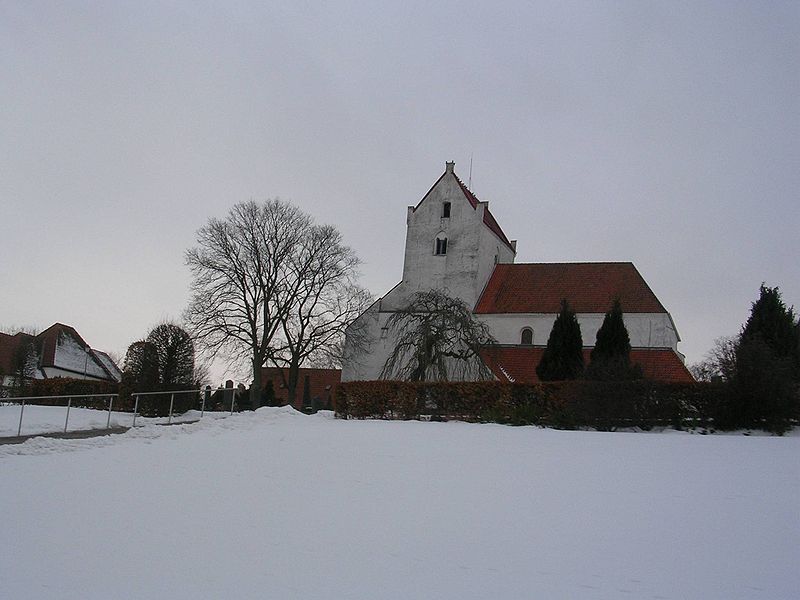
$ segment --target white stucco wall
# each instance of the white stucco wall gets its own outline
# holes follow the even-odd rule
[[[498,343],[505,344],[519,344],[522,330],[526,327],[533,328],[533,345],[545,345],[557,315],[551,314],[533,313],[535,314],[486,314],[477,316],[489,326]],[[666,347],[677,349],[678,337],[668,313],[629,313],[622,316],[629,335],[632,347]],[[594,346],[598,329],[602,325],[604,313],[578,313],[577,316],[581,331],[584,346]]]
[[[342,381],[377,380],[394,345],[394,338],[389,331],[383,329],[392,313],[379,311],[380,300],[357,319],[348,331],[345,349],[345,359],[342,366]],[[352,329],[359,329],[358,335],[349,335]]]
[[[407,230],[402,283],[382,299],[382,310],[396,310],[407,304],[410,297],[416,292],[434,289],[446,290],[450,296],[461,298],[470,307],[475,305],[493,269],[495,262],[510,263],[514,261],[514,252],[483,223],[483,215],[488,203],[481,202],[475,210],[465,196],[452,170],[452,163],[448,163],[446,173],[429,192],[417,208],[409,207],[407,213]],[[448,242],[446,255],[435,255],[436,238],[439,234],[447,237]],[[445,202],[451,202],[450,218],[442,218],[442,209]]]

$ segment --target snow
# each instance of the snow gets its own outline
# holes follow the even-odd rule
[[[149,424],[123,434],[83,440],[32,439],[22,444],[0,446],[0,512],[0,579],[4,598],[285,598],[338,599],[633,598],[772,599],[800,597],[800,436],[779,437],[575,432],[485,424],[336,420],[328,413],[306,416],[289,409],[267,409],[169,427]]]
[[[117,381],[121,381],[122,377],[122,373],[119,368],[109,356],[105,353],[101,351],[95,350],[91,350],[92,354],[99,360],[106,369]]]
[[[71,407],[67,421],[66,400],[63,406],[48,406],[26,405],[22,414],[23,418],[21,434],[25,436],[37,434],[63,432],[66,420],[68,432],[80,430],[103,429],[109,424],[108,411]],[[5,437],[16,436],[19,428],[20,405],[0,405],[0,442]],[[131,427],[133,423],[133,413],[112,411],[110,422],[110,427]],[[199,420],[201,411],[189,411],[181,415],[173,415],[173,423]],[[137,416],[136,426],[148,424],[165,423],[169,421],[168,417],[148,418]],[[205,415],[211,418],[217,418],[226,414],[206,412]]]
[[[107,375],[100,365],[95,362],[95,359],[87,349],[68,334],[59,335],[55,353],[54,366],[60,368],[100,378],[106,378]]]

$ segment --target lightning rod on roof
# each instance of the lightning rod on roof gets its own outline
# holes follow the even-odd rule
[[[473,156],[471,152],[470,159],[469,177],[468,180],[468,189],[472,190],[471,182],[472,178],[472,174]]]

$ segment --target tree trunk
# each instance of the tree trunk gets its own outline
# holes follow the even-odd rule
[[[253,411],[260,407],[262,387],[262,374],[260,361],[253,360],[253,378],[250,390],[250,398]]]
[[[287,385],[288,399],[289,405],[296,408],[295,406],[297,395],[297,388],[299,376],[299,365],[292,361],[291,361],[288,367],[287,380],[288,378]]]

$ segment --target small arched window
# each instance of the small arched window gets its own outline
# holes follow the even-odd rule
[[[435,251],[435,255],[446,255],[447,251],[447,241],[448,243],[447,237],[441,235],[436,237]]]
[[[533,329],[527,327],[522,330],[521,335],[521,345],[533,345]]]
[[[442,218],[450,218],[451,204],[450,202],[444,202],[442,208]]]

